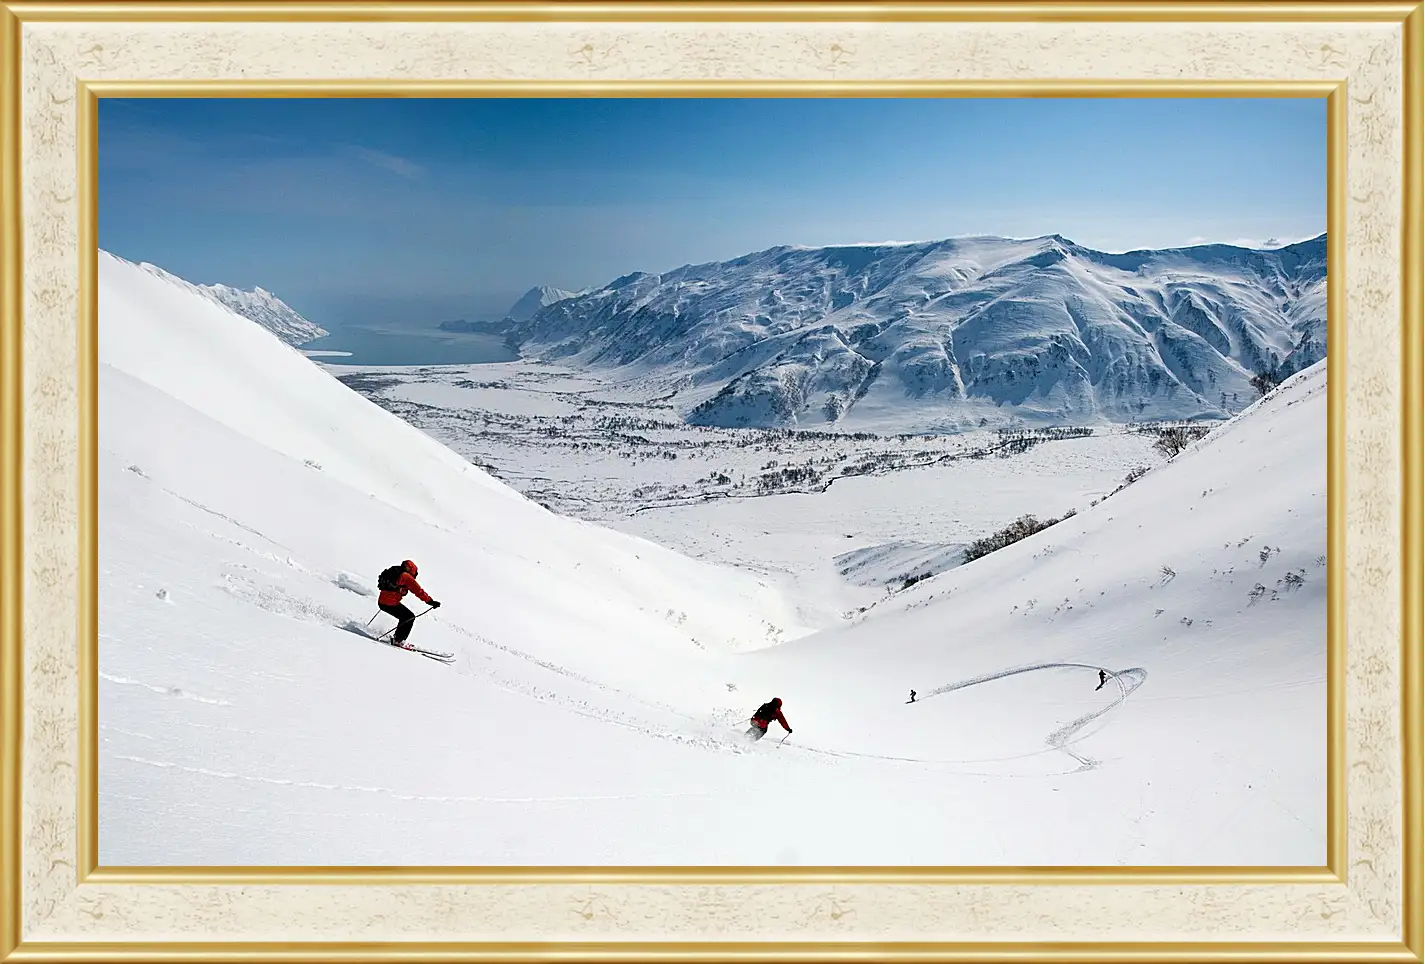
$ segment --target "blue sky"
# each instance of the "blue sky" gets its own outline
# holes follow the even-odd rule
[[[1100,250],[1304,239],[1326,230],[1325,99],[629,99],[105,99],[100,102],[99,238],[101,247],[130,260],[150,261],[193,282],[265,287],[320,324],[427,324],[458,317],[496,316],[536,283],[572,288],[600,285],[633,270],[659,271],[780,245],[925,240],[972,234],[1033,237],[1056,233]]]

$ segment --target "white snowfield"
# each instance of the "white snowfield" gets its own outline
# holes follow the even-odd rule
[[[692,560],[650,542],[549,513],[341,384],[268,331],[166,278],[100,255],[100,862],[104,864],[761,865],[1322,864],[1325,854],[1325,371],[1318,363],[1188,452],[1100,504],[1014,546],[929,579],[829,632],[798,625],[798,602],[751,572]],[[445,605],[417,621],[412,642],[456,655],[449,665],[374,642],[355,631],[374,616],[376,573],[406,557],[418,561],[422,586]],[[748,746],[738,738],[753,708],[777,695],[795,732]],[[370,626],[378,635],[395,623],[383,613]]]

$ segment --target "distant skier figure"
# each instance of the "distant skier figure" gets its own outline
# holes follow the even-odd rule
[[[757,709],[751,719],[752,725],[746,733],[754,742],[766,735],[769,726],[775,719],[790,735],[792,732],[781,710],[782,702],[781,698],[774,698]]]
[[[908,702],[913,703],[916,699],[916,691],[912,689],[910,691],[910,698]]]
[[[1107,680],[1107,674],[1103,669],[1099,669],[1099,683],[1095,690],[1095,692],[1102,688],[1105,684]]]
[[[405,641],[412,630],[415,616],[401,601],[409,590],[433,608],[438,608],[441,604],[429,596],[415,580],[418,570],[415,563],[408,559],[383,571],[378,578],[377,585],[381,591],[377,602],[381,610],[397,618],[399,622],[393,640],[395,645],[406,647]]]

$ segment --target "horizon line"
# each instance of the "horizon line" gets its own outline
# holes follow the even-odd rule
[[[751,256],[776,251],[810,251],[849,248],[906,247],[943,244],[962,241],[999,241],[1021,244],[1055,241],[1092,253],[1118,256],[1162,252],[1190,251],[1218,247],[1261,253],[1268,253],[1326,239],[1329,231],[1323,229],[1318,233],[1268,246],[1265,242],[1191,240],[1187,243],[1163,247],[1139,247],[1113,251],[1076,242],[1058,233],[1020,238],[989,234],[967,234],[917,240],[860,241],[825,244],[783,243],[711,261],[689,262],[661,271],[629,270],[602,285],[573,287],[541,281],[522,290],[516,300],[542,289],[570,291],[575,297],[606,288],[615,281],[638,275],[662,275],[689,268],[725,263]],[[262,292],[280,301],[282,296],[260,284],[246,289],[220,281],[206,282],[188,280],[154,262],[132,259],[102,246],[96,246],[99,252],[140,267],[147,265],[177,277],[189,284],[207,287],[221,286],[245,293]],[[469,297],[506,297],[515,290],[504,292],[472,293]]]

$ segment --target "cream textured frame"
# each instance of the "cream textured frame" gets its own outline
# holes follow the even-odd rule
[[[1421,273],[1422,8],[1419,3],[876,4],[0,3],[0,248],[0,415],[3,427],[0,569],[0,748],[0,958],[22,960],[473,959],[1164,959],[1421,960]],[[792,870],[759,868],[169,868],[146,870],[96,867],[95,740],[95,107],[97,96],[510,96],[537,94],[647,96],[1232,96],[1326,96],[1330,102],[1330,689],[1328,864],[1325,868],[825,868]]]

